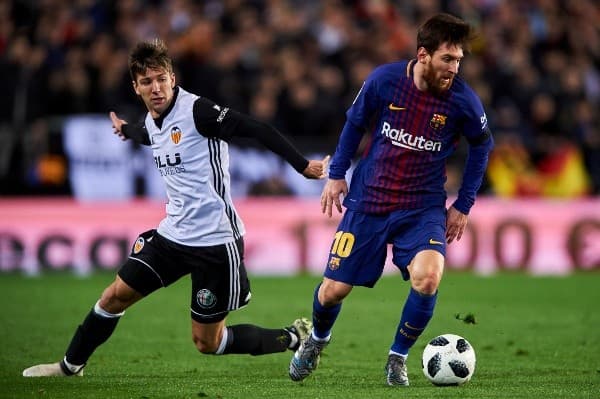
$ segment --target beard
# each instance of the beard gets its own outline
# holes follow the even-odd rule
[[[431,66],[429,66],[424,69],[423,78],[427,84],[429,90],[432,94],[437,95],[443,94],[449,90],[452,84],[454,76],[447,78],[450,79],[446,82],[443,77],[435,72]]]

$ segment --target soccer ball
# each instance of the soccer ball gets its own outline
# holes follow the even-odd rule
[[[423,352],[422,359],[422,367],[424,375],[435,385],[443,386],[448,385],[460,385],[470,380],[475,370],[476,360],[475,351],[469,342],[463,337],[453,334],[443,334],[432,339],[426,346]]]

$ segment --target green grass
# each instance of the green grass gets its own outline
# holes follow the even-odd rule
[[[357,288],[346,301],[334,330],[334,340],[323,355],[319,369],[303,383],[291,382],[286,374],[291,352],[259,357],[237,355],[217,357],[198,354],[191,341],[189,314],[189,281],[184,279],[142,301],[127,312],[109,342],[99,348],[90,360],[84,378],[22,378],[21,371],[35,363],[55,361],[61,358],[74,330],[97,299],[103,287],[113,280],[113,274],[99,274],[87,279],[61,273],[32,278],[11,274],[0,274],[0,293],[4,306],[0,321],[0,398],[7,398],[304,398],[544,398],[600,398],[600,273],[577,274],[567,277],[532,277],[522,274],[505,274],[487,278],[457,272],[445,274],[434,319],[412,351],[408,362],[411,387],[396,389],[384,386],[383,367],[408,285],[398,277],[384,277],[374,289]],[[313,288],[320,278],[314,276],[293,278],[252,277],[253,299],[248,308],[232,313],[229,318],[229,324],[250,322],[269,327],[284,326],[298,316],[310,314]],[[423,376],[420,367],[420,354],[429,338],[447,332],[464,335],[477,351],[477,369],[471,382],[459,387],[434,387]],[[458,318],[473,314],[477,324],[468,324]]]

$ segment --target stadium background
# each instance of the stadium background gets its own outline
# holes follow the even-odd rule
[[[333,152],[346,109],[366,76],[376,64],[414,56],[416,25],[433,12],[444,11],[460,14],[477,28],[478,37],[460,72],[482,97],[497,142],[466,239],[450,248],[450,266],[489,272],[506,267],[560,275],[576,268],[599,269],[600,261],[597,244],[599,219],[600,163],[600,4],[592,0],[572,1],[451,0],[445,1],[237,1],[83,0],[5,1],[0,2],[0,68],[3,86],[0,109],[0,270],[23,270],[34,274],[45,268],[69,269],[85,273],[97,268],[117,268],[135,234],[156,225],[163,213],[164,193],[148,149],[120,142],[112,133],[107,114],[111,109],[127,120],[140,120],[145,110],[132,91],[126,63],[128,49],[138,40],[162,37],[169,45],[179,81],[185,88],[274,124],[311,157]],[[304,180],[276,156],[249,142],[235,141],[231,150],[232,189],[243,218],[248,223],[248,264],[251,272],[282,274],[321,269],[335,223],[321,219],[316,199],[323,183]],[[455,194],[465,153],[463,144],[448,166],[448,193]]]
[[[113,338],[95,353],[83,379],[21,379],[21,371],[30,365],[59,359],[73,329],[109,282],[137,233],[155,226],[164,213],[164,198],[150,153],[114,138],[107,115],[111,109],[131,121],[142,116],[143,106],[133,95],[126,65],[127,51],[137,40],[164,37],[175,59],[179,83],[191,90],[275,124],[309,155],[332,153],[347,108],[366,75],[376,64],[414,55],[414,32],[418,23],[433,12],[446,11],[461,15],[476,26],[480,35],[460,71],[481,96],[497,142],[486,178],[464,239],[449,246],[449,265],[434,318],[408,361],[412,388],[401,396],[415,398],[598,398],[600,383],[599,283],[600,279],[600,151],[600,2],[593,0],[367,0],[207,1],[165,0],[0,0],[0,299],[4,305],[0,325],[0,398],[283,398],[398,398],[400,393],[383,385],[381,364],[408,288],[396,275],[385,276],[374,290],[354,290],[336,324],[335,342],[323,357],[319,371],[303,384],[292,384],[287,376],[288,352],[265,357],[199,356],[189,338],[189,281],[185,279],[141,302],[127,314]],[[278,326],[300,315],[310,315],[310,302],[338,219],[328,220],[319,213],[317,197],[324,182],[306,182],[272,155],[247,142],[234,143],[231,168],[236,205],[248,228],[246,261],[252,277],[253,305],[229,315],[229,322]],[[466,387],[436,389],[421,376],[419,352],[431,337],[448,331],[467,337],[478,353],[476,377]],[[448,192],[454,195],[465,153],[462,146],[448,167]]]

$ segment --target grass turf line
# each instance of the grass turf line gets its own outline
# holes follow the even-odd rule
[[[409,286],[398,276],[385,276],[374,289],[356,288],[346,301],[333,332],[333,341],[324,354],[319,367],[311,377],[301,383],[291,382],[286,374],[291,352],[266,356],[205,356],[196,351],[191,340],[189,310],[189,281],[185,278],[168,288],[157,292],[128,310],[111,339],[92,356],[83,378],[51,378],[33,379],[20,377],[22,370],[31,365],[60,359],[76,327],[96,301],[101,291],[114,277],[112,273],[100,273],[88,278],[79,278],[67,273],[52,273],[35,279],[13,274],[0,274],[0,290],[4,304],[0,326],[0,398],[317,398],[589,398],[600,398],[600,273],[583,273],[565,277],[533,277],[518,273],[501,274],[491,277],[476,276],[469,273],[449,272],[444,276],[434,318],[411,352],[408,363],[411,386],[400,390],[384,386],[383,366]],[[252,277],[253,299],[248,307],[229,315],[229,324],[254,323],[268,327],[288,326],[295,317],[310,315],[313,289],[320,279],[316,275],[290,278]],[[454,333],[468,338],[477,352],[477,369],[471,382],[461,387],[434,387],[422,376],[420,354],[428,340],[441,333]],[[466,323],[458,315],[474,315],[476,324]]]

